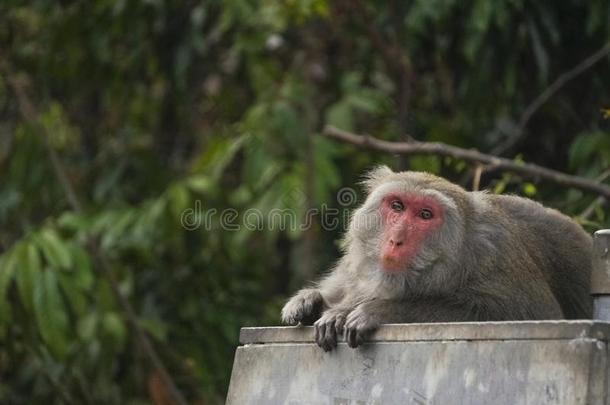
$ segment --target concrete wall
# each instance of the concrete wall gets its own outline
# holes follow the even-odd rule
[[[608,404],[608,338],[610,334],[610,323],[587,321],[547,321],[539,322],[466,323],[383,325],[364,346],[352,350],[344,342],[334,351],[326,353],[313,343],[312,327],[243,328],[241,334],[241,346],[237,349],[227,400],[228,404],[501,404]]]

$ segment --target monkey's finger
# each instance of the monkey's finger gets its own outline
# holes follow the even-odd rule
[[[350,329],[347,329],[347,327],[344,331],[344,338],[346,343],[351,347],[350,344]]]
[[[360,308],[356,308],[358,309],[352,311],[348,314],[346,315],[345,320],[345,326],[348,328],[354,328],[354,330],[362,317],[362,311]]]
[[[306,313],[307,315],[306,309],[302,305],[296,313],[295,313],[294,317],[296,321],[304,325],[307,325],[307,320]]]
[[[315,339],[318,346],[323,348],[323,342],[326,332],[326,326],[324,323],[320,323],[316,329]]]
[[[357,337],[357,331],[355,328],[351,328],[346,330],[346,339],[348,346],[352,348],[356,348],[358,346]]]
[[[336,347],[337,341],[336,331],[333,320],[326,325],[326,334],[324,340],[325,345],[326,349],[324,350],[328,351],[335,347]]]
[[[326,339],[322,341],[322,345],[321,346],[324,351],[327,352],[331,351],[336,345],[334,342],[328,339]]]
[[[302,310],[300,310],[296,312],[295,313],[293,316],[293,321],[295,325],[303,322],[304,319]]]
[[[364,342],[364,338],[365,334],[366,333],[362,332],[357,331],[356,334],[356,346],[360,346]]]
[[[359,345],[358,333],[357,329],[353,329],[351,336],[351,340],[352,348],[357,348]]]
[[[345,322],[345,316],[341,315],[338,315],[335,321],[335,326],[336,334],[340,335],[343,333]]]

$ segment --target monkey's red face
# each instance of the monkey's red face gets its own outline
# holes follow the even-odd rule
[[[382,199],[380,210],[383,220],[383,228],[380,261],[382,270],[390,273],[405,270],[420,250],[423,243],[428,236],[442,225],[444,213],[442,205],[433,197],[413,194],[390,193]]]

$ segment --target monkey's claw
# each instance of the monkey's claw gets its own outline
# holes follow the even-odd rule
[[[345,332],[345,339],[349,347],[355,348],[362,344],[367,336],[375,329],[379,326],[379,320],[371,311],[367,310],[367,302],[359,306],[351,312],[347,317],[344,328]]]
[[[323,307],[323,298],[318,290],[310,289],[303,290],[289,300],[282,309],[282,323],[290,325],[296,325],[300,323],[304,325],[310,325],[319,317]]]
[[[337,336],[343,332],[343,326],[345,322],[347,311],[340,309],[334,309],[332,310],[327,310],[314,324],[315,341],[323,350],[328,352],[337,346]]]
[[[358,329],[353,328],[347,329],[346,327],[345,334],[345,339],[349,347],[354,348],[355,348],[362,344],[364,340],[364,333],[359,331],[358,330]]]

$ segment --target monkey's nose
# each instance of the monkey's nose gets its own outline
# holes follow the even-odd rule
[[[393,246],[398,247],[402,245],[403,245],[404,241],[402,240],[394,239],[390,239],[390,244]]]

